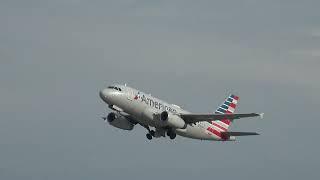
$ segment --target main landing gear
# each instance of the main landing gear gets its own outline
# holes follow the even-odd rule
[[[176,138],[176,134],[172,129],[168,129],[167,131],[164,129],[157,129],[156,131],[152,130],[151,131],[149,127],[147,128],[149,132],[149,133],[146,134],[147,139],[151,140],[153,137],[158,138],[162,136],[165,137],[165,130],[168,137],[169,135],[170,139],[174,139]]]
[[[170,130],[167,130],[167,136],[171,137],[169,138],[171,139],[175,139],[176,138],[176,134],[172,129],[168,129]]]

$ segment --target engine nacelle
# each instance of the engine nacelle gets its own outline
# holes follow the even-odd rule
[[[107,117],[107,122],[108,120],[109,124],[115,127],[125,130],[132,130],[134,126],[134,124],[130,122],[127,118],[121,115],[111,112],[112,113],[109,113]]]
[[[167,125],[176,129],[185,129],[187,125],[186,124],[184,120],[180,117],[177,115],[172,114],[167,112],[168,111],[163,111],[160,115],[160,121],[164,122]]]

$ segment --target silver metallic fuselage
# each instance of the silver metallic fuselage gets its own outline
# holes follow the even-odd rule
[[[170,104],[157,98],[153,97],[149,94],[147,94],[130,87],[121,85],[115,85],[121,89],[121,91],[113,89],[108,88],[100,91],[100,96],[102,100],[110,106],[114,106],[120,110],[128,114],[141,124],[147,126],[151,126],[157,128],[162,128],[161,123],[153,118],[153,114],[159,114],[164,111],[174,114],[188,114],[189,112],[183,109],[176,105]],[[178,135],[190,138],[208,140],[222,140],[218,139],[214,135],[207,131],[209,124],[208,122],[200,122],[190,125],[188,124],[185,129],[177,129],[175,130]]]

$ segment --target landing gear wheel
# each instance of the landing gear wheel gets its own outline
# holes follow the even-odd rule
[[[170,136],[171,132],[169,129],[167,132],[167,136]]]
[[[155,131],[153,130],[151,130],[150,133],[152,137],[155,137]]]
[[[174,132],[170,133],[169,137],[170,135],[170,139],[175,139],[176,135],[176,133],[172,133]]]
[[[176,135],[176,133],[172,130],[169,129],[167,132],[167,136],[171,137],[169,138],[171,139],[175,139]]]
[[[147,139],[151,140],[152,139],[152,135],[149,133],[147,134],[146,135]]]

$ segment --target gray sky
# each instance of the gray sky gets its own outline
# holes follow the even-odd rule
[[[320,2],[315,0],[235,1],[174,1],[170,0],[158,1],[141,0],[109,1],[57,0],[53,1],[35,0],[1,0],[0,5],[0,170],[0,179],[108,179],[112,178],[153,179],[173,178],[186,179],[280,179],[317,179],[320,159],[318,155],[320,149],[318,128],[320,124],[318,112],[320,99],[319,67],[320,63]],[[265,119],[246,119],[235,122],[231,129],[238,131],[258,131],[262,136],[241,138],[235,143],[199,141],[179,137],[174,141],[159,138],[150,142],[145,138],[146,130],[138,126],[131,132],[118,130],[104,123],[98,118],[105,113],[106,107],[98,98],[98,91],[113,82],[126,83],[170,102],[178,104],[192,112],[212,112],[230,91],[240,95],[239,112],[265,112]]]

